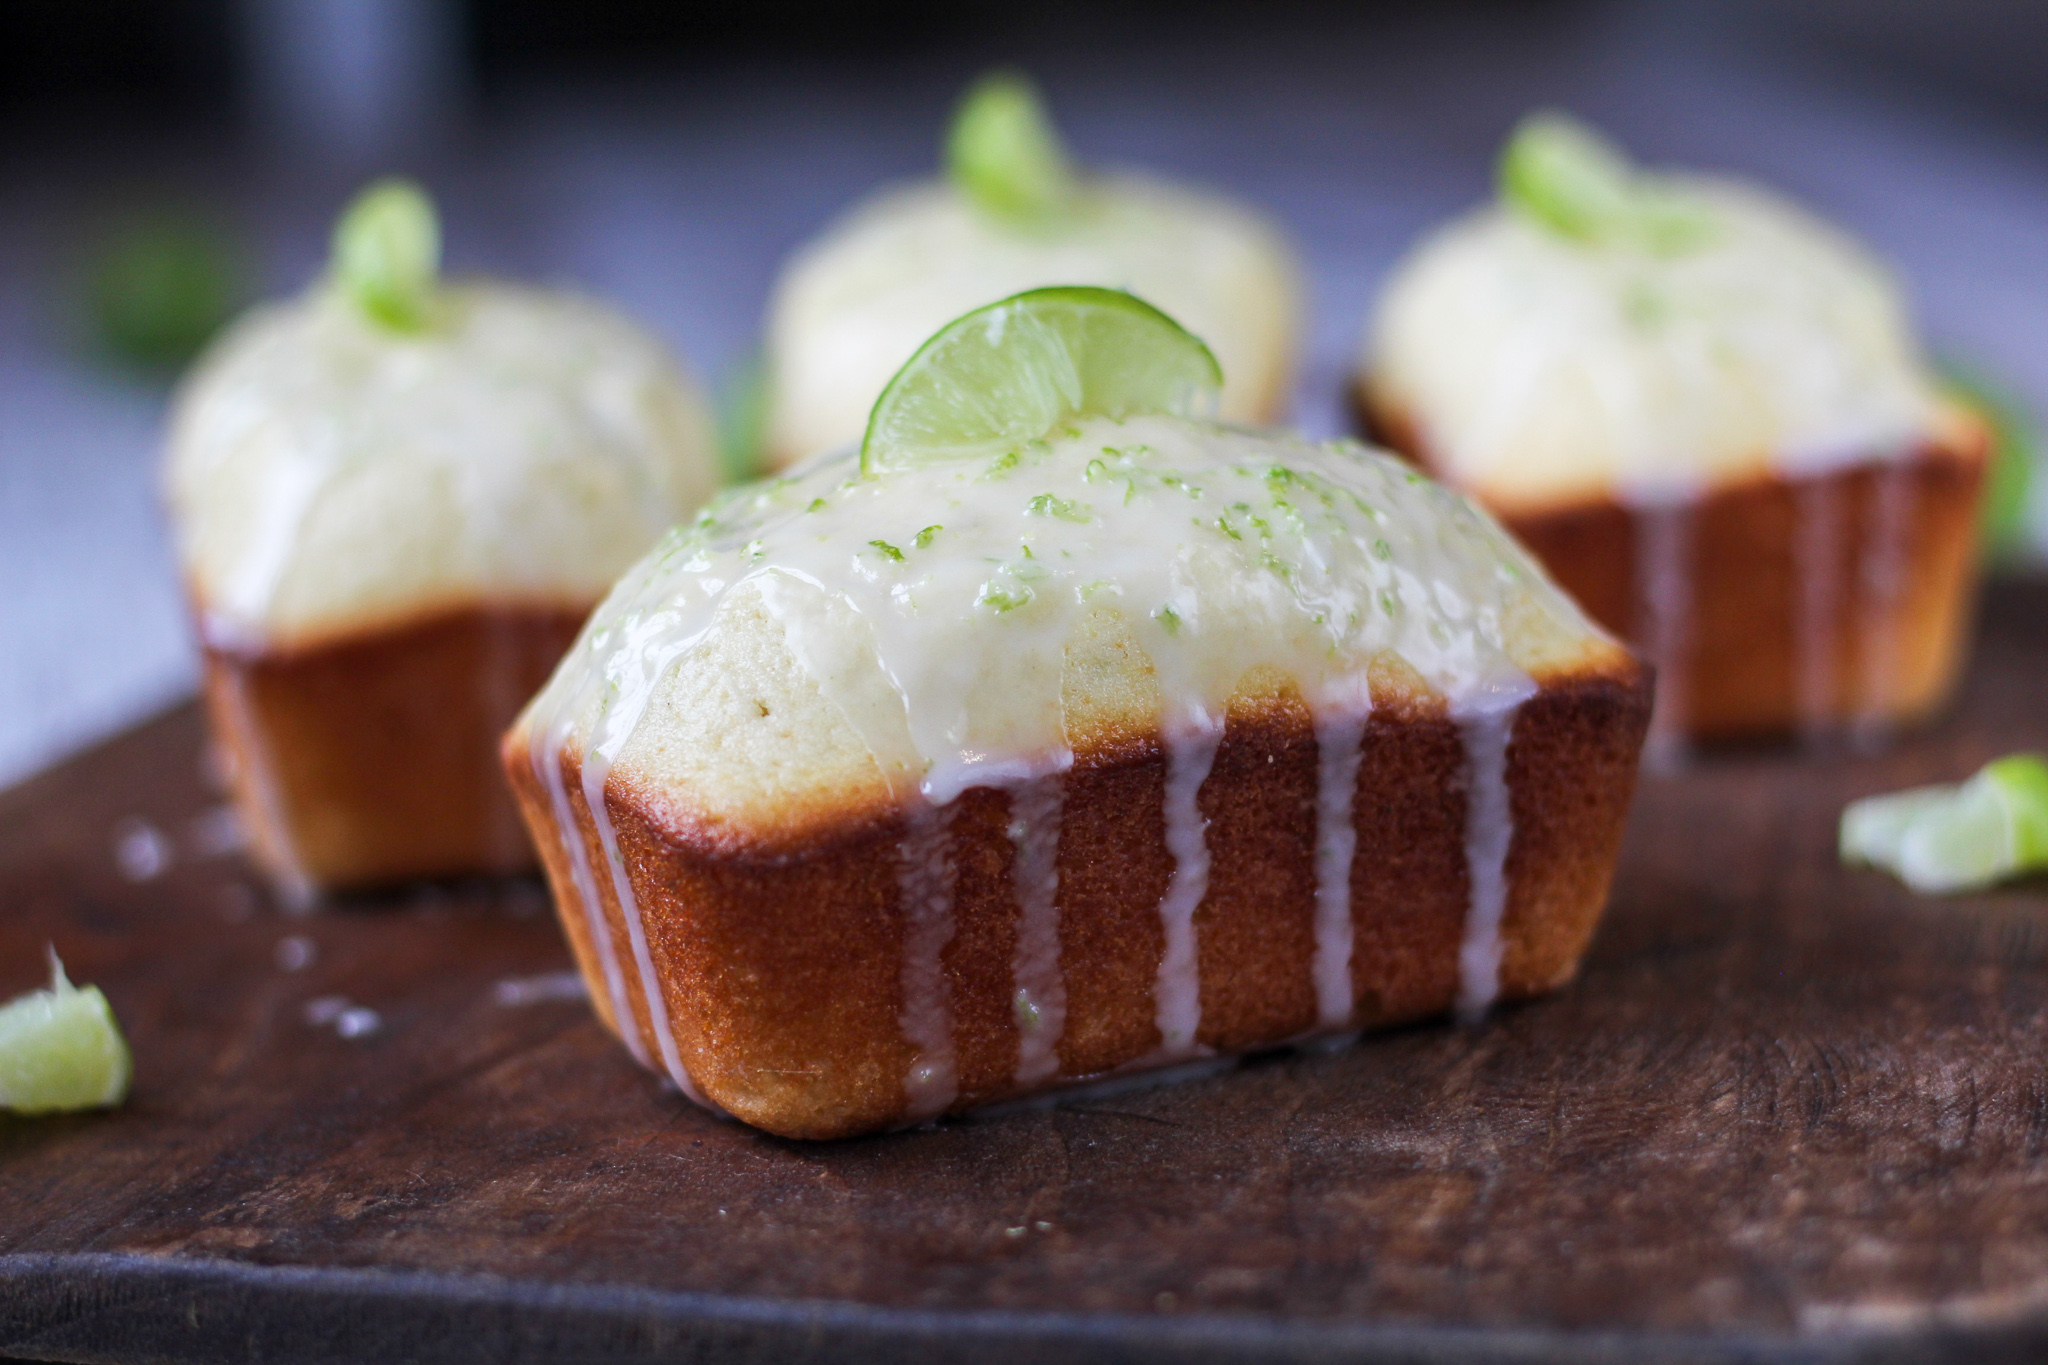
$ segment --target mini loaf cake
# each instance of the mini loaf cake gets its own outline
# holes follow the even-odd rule
[[[1975,576],[1977,509],[1988,447],[1984,424],[1940,391],[1915,343],[1899,291],[1884,269],[1838,232],[1767,192],[1723,180],[1640,174],[1587,131],[1552,117],[1526,122],[1503,160],[1503,200],[1437,232],[1399,269],[1376,315],[1357,390],[1368,431],[1490,507],[1599,621],[1634,640],[1659,668],[1659,741],[1851,728],[1877,732],[1938,706],[1959,670]]]
[[[1648,671],[1594,626],[1482,512],[1379,451],[1244,430],[1189,414],[1214,365],[1197,342],[1127,295],[1090,288],[1038,290],[968,316],[933,340],[879,402],[865,444],[719,500],[627,574],[506,741],[505,756],[599,1014],[637,1056],[701,1102],[787,1137],[828,1138],[899,1126],[1078,1081],[1464,1010],[1554,989],[1571,977],[1604,905],[1650,705]]]
[[[617,573],[712,493],[715,464],[706,407],[661,346],[611,310],[573,296],[492,283],[436,284],[433,210],[415,190],[390,184],[367,192],[339,229],[335,275],[299,299],[253,312],[218,341],[183,386],[172,421],[167,487],[186,579],[201,636],[208,710],[256,856],[288,898],[415,877],[523,870],[534,858],[495,760],[496,738],[550,671]]]
[[[877,396],[896,370],[925,339],[955,317],[992,299],[1039,286],[1081,282],[1129,289],[1158,303],[1211,344],[1227,372],[1220,414],[1227,420],[1258,423],[1280,420],[1290,400],[1300,319],[1300,276],[1291,250],[1276,229],[1246,207],[1207,193],[1133,174],[1082,175],[1072,169],[1029,86],[1014,75],[983,80],[963,103],[950,138],[948,178],[887,189],[859,207],[793,258],[776,287],[767,322],[765,456],[772,467],[858,440]]]

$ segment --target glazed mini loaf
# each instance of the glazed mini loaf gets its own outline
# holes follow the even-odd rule
[[[719,502],[630,571],[505,743],[505,757],[599,1013],[637,1055],[702,1102],[787,1137],[827,1138],[913,1123],[1085,1079],[1486,1006],[1552,989],[1571,977],[1604,904],[1650,704],[1648,672],[1586,619],[1481,512],[1376,451],[1230,428],[1124,394],[922,458],[876,457],[879,409],[863,456],[838,454]],[[1137,307],[1105,290],[1033,293],[955,324],[1002,357],[1054,295],[1095,308]],[[986,355],[963,370],[1001,384]]]
[[[609,309],[575,296],[492,283],[438,285],[428,270],[408,288],[389,265],[350,277],[345,248],[366,233],[433,238],[431,211],[414,193],[374,190],[343,228],[341,267],[301,299],[253,312],[215,344],[183,386],[172,419],[167,488],[203,650],[206,700],[256,856],[289,898],[416,877],[523,870],[534,857],[494,757],[497,737],[548,674],[612,579],[669,526],[699,506],[714,486],[713,438],[704,404],[661,345]]]
[[[1367,432],[1488,505],[1599,621],[1636,641],[1660,668],[1659,733],[1704,739],[1853,727],[1873,732],[1925,714],[1945,697],[1961,662],[1975,577],[1977,508],[1987,452],[1985,425],[1942,392],[1917,348],[1897,286],[1858,246],[1790,204],[1749,186],[1695,177],[1642,175],[1579,129],[1537,119],[1519,133],[1505,160],[1503,201],[1439,231],[1401,267],[1380,305],[1356,390]]]
[[[897,369],[928,336],[960,314],[990,300],[1036,286],[1082,283],[1128,288],[1171,312],[1213,348],[1226,372],[1220,411],[1225,420],[1264,424],[1282,419],[1290,402],[1301,317],[1299,269],[1280,231],[1250,209],[1216,195],[1134,174],[1083,175],[1071,169],[1028,86],[1015,77],[993,77],[971,92],[955,121],[946,179],[885,189],[799,251],[778,280],[767,321],[766,459],[773,468],[859,439],[876,398]]]

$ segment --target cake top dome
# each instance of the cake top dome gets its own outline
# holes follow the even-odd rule
[[[731,492],[663,541],[620,582],[527,717],[538,752],[551,753],[573,737],[585,750],[584,783],[620,754],[666,680],[713,673],[743,692],[750,663],[678,669],[684,657],[745,634],[793,658],[874,756],[893,799],[944,802],[962,790],[1059,770],[1092,743],[1076,707],[1127,718],[1109,728],[1150,735],[1216,730],[1249,676],[1283,677],[1317,713],[1368,707],[1368,670],[1392,663],[1458,708],[1482,711],[1525,695],[1531,675],[1606,643],[1520,549],[1467,500],[1364,446],[1246,430],[1198,415],[1215,398],[1216,367],[1201,343],[1150,307],[1119,291],[1059,287],[1031,292],[961,317],[922,348],[877,402],[863,447],[815,459],[788,475]]]
[[[970,308],[1026,289],[1072,282],[1129,289],[1160,304],[1213,346],[1226,368],[1221,414],[1234,421],[1276,417],[1287,396],[1299,316],[1299,283],[1291,252],[1274,227],[1233,201],[1134,175],[1089,175],[1074,170],[1029,86],[1016,76],[997,75],[976,86],[961,107],[948,145],[948,177],[884,190],[797,254],[779,283],[767,321],[771,387],[767,442],[770,458],[780,464],[857,438],[874,400],[895,369],[932,333]]]
[[[489,282],[442,284],[437,278],[438,234],[431,206],[410,187],[389,183],[366,192],[338,227],[331,275],[298,299],[253,310],[211,348],[182,387],[171,420],[167,480],[184,568],[212,643],[285,646],[461,606],[525,603],[578,606],[594,601],[641,551],[710,496],[718,476],[708,409],[662,345],[614,311],[575,295]]]
[[[1377,312],[1368,342],[1366,393],[1377,414],[1406,424],[1438,470],[1500,507],[1528,506],[1603,494],[1659,496],[1758,473],[1904,455],[1950,420],[1917,347],[1901,292],[1887,271],[1849,238],[1779,197],[1729,180],[1639,172],[1593,133],[1556,116],[1536,116],[1520,127],[1503,157],[1501,201],[1437,231],[1400,267]]]

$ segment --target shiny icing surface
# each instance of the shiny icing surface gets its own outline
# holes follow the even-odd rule
[[[1089,284],[1128,289],[1170,314],[1212,347],[1227,377],[1220,414],[1229,421],[1271,421],[1285,402],[1299,320],[1299,283],[1289,250],[1267,223],[1227,201],[1135,177],[1111,176],[1090,181],[1073,216],[1043,227],[1020,227],[988,216],[946,183],[918,184],[881,194],[803,251],[788,268],[771,307],[768,346],[773,380],[767,442],[773,459],[784,462],[858,440],[877,396],[900,365],[937,329],[971,309],[1032,287]]]
[[[1471,787],[1466,840],[1475,899],[1460,1004],[1482,1011],[1496,988],[1511,820],[1505,758],[1516,709],[1534,688],[1516,632],[1583,641],[1598,634],[1502,532],[1463,498],[1352,442],[1316,444],[1182,417],[1083,418],[1010,452],[863,476],[850,452],[731,494],[667,537],[621,581],[522,722],[593,938],[608,944],[600,877],[631,938],[606,974],[613,1014],[643,1058],[655,1052],[680,1087],[693,1089],[660,1008],[656,972],[607,809],[605,783],[668,675],[685,668],[738,603],[763,604],[784,629],[789,652],[861,738],[905,816],[899,886],[904,925],[902,1031],[916,1059],[904,1077],[907,1115],[918,1120],[942,1113],[957,1095],[944,949],[953,934],[950,803],[970,786],[1009,792],[1020,926],[1015,967],[1020,1086],[1058,1080],[1057,1041],[1066,1010],[1059,951],[1057,854],[1062,780],[1075,755],[1061,707],[1067,648],[1107,612],[1122,623],[1158,687],[1155,726],[1167,749],[1163,820],[1174,875],[1159,908],[1166,941],[1154,992],[1160,1047],[1134,1065],[1163,1065],[1202,1055],[1196,914],[1207,889],[1206,823],[1196,799],[1217,751],[1229,702],[1254,671],[1277,669],[1297,686],[1318,721],[1319,767],[1316,956],[1320,1032],[1343,1030],[1351,1018],[1349,905],[1353,800],[1373,662],[1391,652],[1445,698],[1467,735]],[[641,1040],[624,984],[640,980],[655,1048]],[[579,805],[595,826],[609,877],[579,835]]]
[[[592,602],[662,531],[701,505],[717,481],[712,429],[705,404],[660,344],[613,311],[572,295],[479,282],[442,288],[430,327],[415,335],[383,329],[326,287],[248,315],[210,350],[183,388],[173,416],[167,481],[185,570],[215,644],[282,647],[458,604]]]
[[[1247,670],[1266,664],[1287,673],[1314,706],[1356,705],[1366,665],[1391,650],[1455,703],[1523,677],[1507,650],[1502,620],[1511,602],[1532,601],[1582,633],[1592,629],[1499,529],[1461,497],[1352,442],[1323,445],[1176,417],[1090,418],[1005,455],[863,477],[850,454],[818,460],[797,473],[737,491],[671,534],[618,584],[537,704],[542,714],[568,717],[604,751],[621,746],[654,684],[712,629],[720,606],[740,585],[753,585],[788,630],[791,650],[860,732],[899,798],[943,802],[990,776],[1019,777],[1067,766],[1059,683],[1066,645],[1093,611],[1112,610],[1127,623],[1160,683],[1163,730],[1214,729]]]
[[[1944,418],[1898,288],[1884,268],[1843,235],[1792,205],[1757,189],[1708,178],[1674,177],[1672,183],[1703,207],[1708,226],[1699,245],[1662,253],[1624,244],[1592,245],[1565,238],[1497,205],[1480,211],[1438,232],[1402,267],[1379,308],[1370,339],[1367,380],[1376,403],[1410,421],[1443,475],[1501,507],[1530,506],[1605,494],[1656,500],[1763,470],[1812,471],[1850,460],[1899,457]]]

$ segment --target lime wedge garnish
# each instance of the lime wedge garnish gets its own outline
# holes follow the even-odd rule
[[[332,270],[337,283],[354,302],[379,323],[398,331],[417,331],[427,324],[441,260],[438,217],[430,198],[413,182],[395,178],[382,180],[361,191],[337,223],[332,244]]]
[[[1939,893],[1981,888],[2008,877],[2048,869],[2048,764],[2039,755],[2021,754],[1996,760],[1964,783],[1920,788],[1855,802],[1844,811],[1839,836],[1844,861],[1889,869],[1916,891]]]
[[[27,1115],[117,1105],[127,1094],[132,1068],[129,1051],[105,997],[97,987],[76,988],[70,983],[52,952],[52,987],[20,996],[0,1008],[0,1107]]]
[[[1205,344],[1154,307],[1125,292],[1095,287],[1064,286],[1031,290],[969,313],[944,327],[921,347],[892,379],[873,408],[862,448],[862,471],[871,473],[934,461],[1001,455],[1077,416],[1161,412],[1186,415],[1214,397],[1221,384],[1221,369]]]
[[[1557,112],[1540,112],[1524,118],[1509,139],[1499,162],[1499,186],[1503,200],[1537,223],[1561,235],[1586,243],[1627,243],[1665,254],[1690,248],[1711,233],[1711,222],[1704,205],[1655,177],[1641,174],[1619,147],[1583,123]]]
[[[1019,73],[1002,71],[982,77],[962,100],[949,133],[946,151],[950,177],[968,198],[990,214],[1017,221],[1039,221],[1059,213],[1072,199],[1076,178],[1066,151],[1031,82]]]

